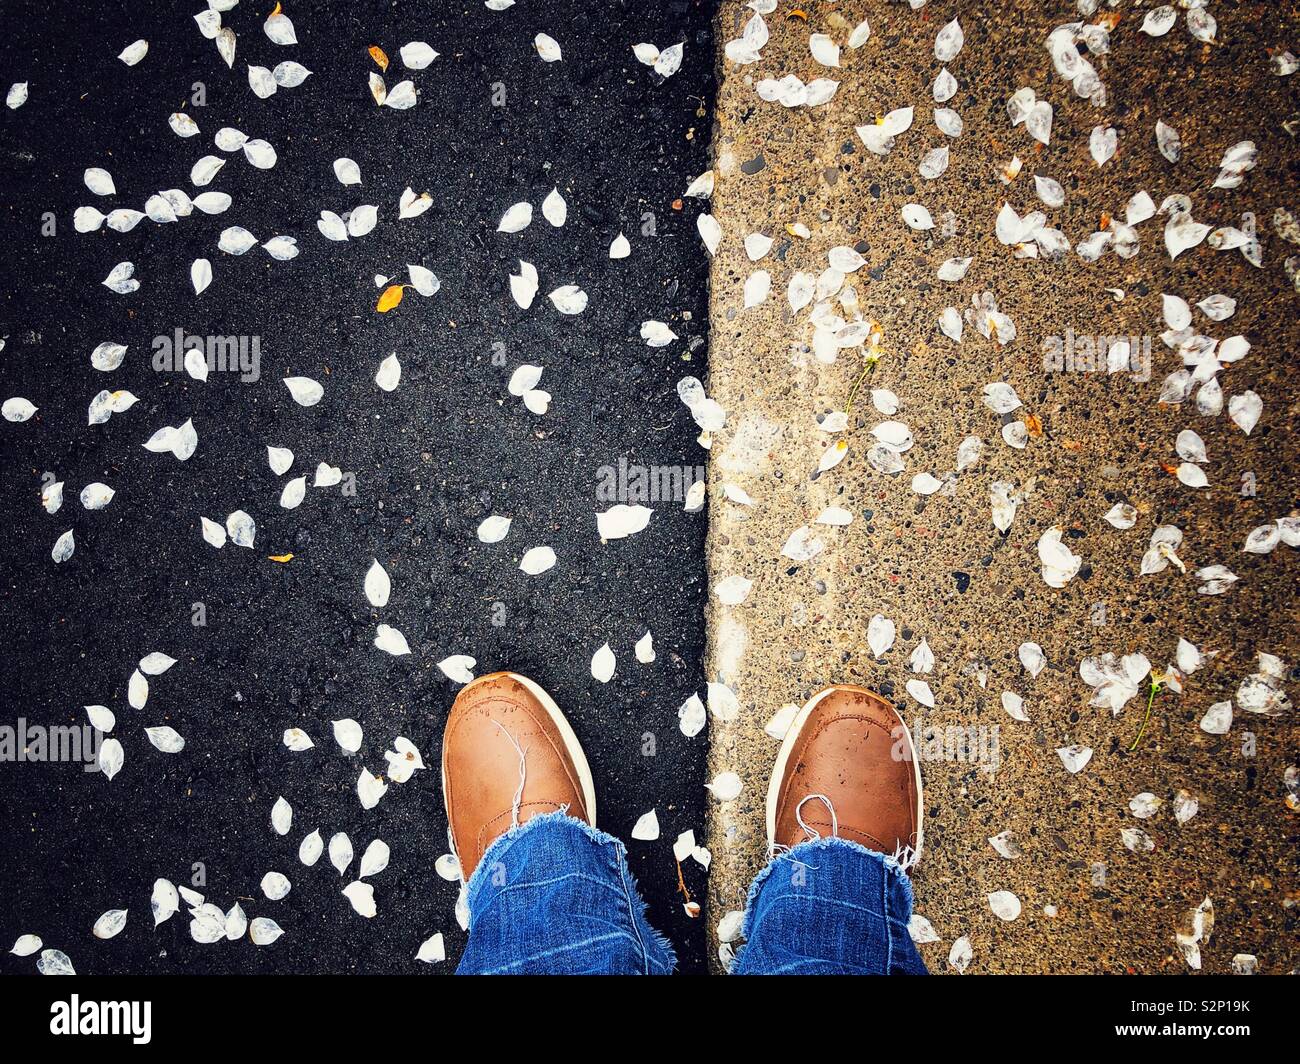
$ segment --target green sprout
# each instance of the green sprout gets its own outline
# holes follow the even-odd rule
[[[846,417],[851,415],[854,403],[861,388],[867,378],[871,374],[883,353],[881,349],[873,344],[864,354],[864,368],[851,387],[846,404],[845,413]]]
[[[1144,716],[1138,732],[1132,744],[1129,748],[1129,752],[1135,751],[1142,739],[1152,715],[1154,699],[1165,687],[1165,676],[1153,670],[1150,677],[1148,698]]]

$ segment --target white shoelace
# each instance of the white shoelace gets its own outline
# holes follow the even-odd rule
[[[820,833],[808,825],[803,819],[801,813],[803,805],[812,800],[820,800],[829,812],[831,819],[831,837],[838,837],[838,820],[833,805],[828,797],[819,793],[815,793],[805,796],[796,807],[796,820],[799,826],[805,831],[806,841],[815,841],[821,837]]]
[[[519,756],[519,782],[512,800],[512,827],[519,827],[519,817],[526,778],[527,769],[526,764],[526,751],[520,744],[499,721],[493,720],[494,724],[499,728],[515,748]]]
[[[831,837],[838,837],[838,818],[832,803],[826,795],[818,793],[806,795],[796,806],[796,821],[805,833],[806,841],[816,841],[822,837],[820,833],[805,822],[802,816],[802,807],[808,802],[814,800],[820,801],[828,810],[831,820]],[[904,872],[916,864],[919,855],[916,849],[908,843],[899,841],[890,857]],[[774,853],[784,852],[788,847],[773,846]]]

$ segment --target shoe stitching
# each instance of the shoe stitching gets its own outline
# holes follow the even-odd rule
[[[880,850],[882,852],[888,852],[889,848],[883,841],[866,831],[840,822],[838,826],[841,834],[835,837],[845,838],[845,833],[850,833],[863,839],[870,843],[867,848]],[[831,828],[831,823],[827,820],[814,820],[807,821],[810,827],[819,828]],[[831,837],[824,833],[821,837]]]
[[[478,857],[475,863],[475,868],[482,858],[490,844],[507,831],[508,827],[494,832],[489,840],[485,836],[489,828],[504,818],[508,821],[512,819],[514,812],[512,808],[507,808],[480,826],[476,840]],[[567,803],[556,801],[538,800],[521,803],[520,812],[531,807],[547,807],[546,812],[552,812],[564,808]],[[521,824],[526,823],[525,818],[521,814],[520,819]],[[533,815],[541,815],[540,809]]]

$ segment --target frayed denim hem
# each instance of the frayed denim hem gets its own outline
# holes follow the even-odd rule
[[[850,840],[832,836],[807,841],[775,856],[758,874],[751,885],[747,894],[741,935],[748,940],[751,936],[756,900],[765,882],[782,861],[809,864],[805,857],[820,850],[839,848],[855,851],[872,859],[880,861],[888,872],[892,872],[902,887],[909,911],[914,910],[915,904],[909,876],[896,859],[887,854],[871,850]]]
[[[663,974],[672,975],[677,973],[678,961],[674,947],[669,939],[650,924],[647,913],[648,906],[640,893],[639,887],[631,873],[628,869],[626,873],[630,887],[630,895],[639,906],[638,913],[641,923],[648,931],[651,939],[660,951],[662,951],[667,968]]]
[[[547,825],[562,824],[576,828],[598,846],[613,844],[617,857],[617,865],[632,912],[633,923],[638,935],[648,931],[651,940],[662,952],[667,965],[667,974],[675,973],[678,962],[674,947],[669,939],[650,925],[647,914],[647,906],[626,860],[626,848],[621,840],[567,814],[567,810],[562,808],[554,812],[533,817],[525,823],[513,827],[495,840],[484,853],[465,887],[466,906],[470,913],[470,930],[472,931],[473,898],[486,878],[492,865],[500,862],[503,854],[521,836]]]
[[[525,823],[513,826],[505,833],[492,842],[481,858],[475,870],[466,884],[466,900],[470,901],[482,882],[491,866],[499,861],[499,851],[505,850],[514,840],[544,824],[559,821],[566,821],[580,828],[589,838],[598,843],[614,842],[621,846],[618,840],[567,814],[563,808],[554,812],[533,817]]]

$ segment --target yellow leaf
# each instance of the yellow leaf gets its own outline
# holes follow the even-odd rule
[[[379,298],[376,309],[380,313],[385,313],[400,304],[403,298],[403,290],[405,286],[400,284],[394,284],[386,288]]]
[[[274,17],[282,13],[282,5],[278,1],[273,10],[267,18]]]
[[[389,60],[385,52],[378,45],[368,47],[369,54],[374,62],[380,67],[381,71],[386,72],[389,65]]]
[[[294,555],[293,553],[287,553],[285,554],[268,556],[271,561],[279,563],[288,563],[293,559]]]

